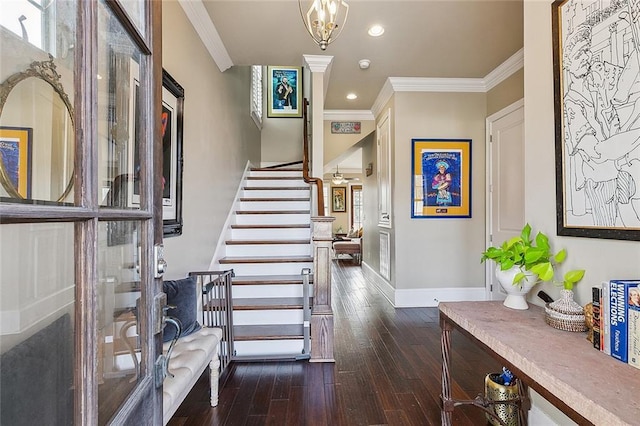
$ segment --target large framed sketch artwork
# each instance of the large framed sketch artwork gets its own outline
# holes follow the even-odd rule
[[[573,0],[556,0],[552,6],[555,120],[557,235],[614,239],[640,240],[640,24],[639,20],[640,0],[599,1]]]
[[[471,218],[471,139],[412,139],[412,205],[411,218]]]

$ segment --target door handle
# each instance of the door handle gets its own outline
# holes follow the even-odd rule
[[[167,263],[164,258],[163,254],[164,248],[163,244],[155,244],[154,247],[154,278],[160,278],[166,272],[167,268]]]

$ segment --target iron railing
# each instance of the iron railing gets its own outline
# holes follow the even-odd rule
[[[216,327],[222,329],[222,338],[219,351],[220,361],[220,373],[224,372],[234,355],[233,309],[232,302],[232,277],[234,277],[234,271],[232,270],[220,271],[189,272],[189,276],[195,276],[199,287],[202,289],[202,325],[205,327]]]

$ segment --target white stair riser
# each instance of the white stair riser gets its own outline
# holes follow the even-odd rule
[[[298,340],[281,340],[259,341],[236,341],[234,344],[235,351],[237,356],[241,357],[245,356],[249,357],[254,356],[276,356],[281,355],[288,356],[302,354],[304,343],[302,339]]]
[[[276,254],[279,256],[311,256],[311,244],[230,244],[226,244],[226,255],[235,257],[238,256],[268,256]]]
[[[260,201],[240,202],[237,210],[248,211],[265,211],[298,210],[310,210],[310,203],[307,199],[306,201]]]
[[[232,229],[231,236],[233,240],[276,240],[305,239],[310,238],[311,234],[310,228],[284,228],[262,229],[250,228],[252,229]]]
[[[313,262],[296,262],[294,263],[258,263],[254,264],[244,263],[237,263],[221,264],[222,270],[234,269],[235,274],[239,276],[252,275],[299,275],[303,268],[313,268]]]
[[[250,171],[248,176],[255,177],[298,177],[302,179],[302,171]]]
[[[270,180],[262,179],[247,179],[245,182],[245,186],[254,187],[306,187],[308,184],[304,182],[302,178],[298,179],[268,179]]]
[[[301,190],[287,190],[283,189],[273,190],[252,190],[242,189],[242,198],[309,198],[311,192],[307,189]]]
[[[303,313],[302,309],[288,309],[286,310],[271,310],[249,311],[243,311],[235,310],[233,314],[233,325],[252,325],[275,324],[280,324],[284,325],[289,324],[303,324]]]
[[[244,214],[236,215],[236,224],[244,225],[275,224],[308,224],[310,220],[310,214],[305,213],[303,214],[270,214],[266,215],[262,214]]]
[[[232,291],[233,299],[252,298],[270,298],[303,297],[303,288],[302,284],[275,284],[273,285],[234,285]],[[309,285],[309,295],[313,295],[313,286]]]

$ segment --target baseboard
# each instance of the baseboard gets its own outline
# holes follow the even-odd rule
[[[210,263],[209,270],[218,270],[220,269],[218,261],[226,255],[226,240],[230,238],[231,228],[231,223],[237,209],[236,206],[241,196],[245,179],[249,175],[251,167],[253,167],[249,160],[247,162],[242,177],[239,182],[234,200],[229,211],[218,240],[215,251]]]
[[[437,307],[439,302],[468,301],[482,301],[487,300],[486,295],[486,289],[482,287],[455,287],[433,288],[403,289],[396,289],[376,271],[372,269],[369,265],[363,262],[362,267],[364,276],[372,282],[389,302],[396,308],[417,307]]]

